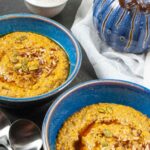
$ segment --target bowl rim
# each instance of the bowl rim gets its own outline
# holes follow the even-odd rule
[[[122,80],[112,79],[103,79],[101,80],[93,80],[80,83],[71,88],[67,90],[58,97],[56,99],[49,108],[45,116],[42,127],[42,134],[43,146],[45,150],[50,150],[50,147],[48,138],[49,130],[49,126],[53,112],[57,107],[59,104],[60,103],[64,100],[64,98],[71,94],[73,92],[87,86],[94,85],[120,85],[127,86],[131,88],[135,88],[137,90],[143,91],[149,94],[150,96],[150,89],[147,88],[143,86],[136,83],[131,82]]]
[[[0,102],[11,102],[15,103],[24,102],[32,102],[44,99],[56,94],[68,86],[74,79],[77,75],[80,69],[82,61],[82,53],[81,48],[78,42],[72,33],[66,27],[59,23],[51,19],[41,16],[28,13],[13,13],[15,14],[11,14],[0,16],[0,21],[5,20],[7,20],[15,18],[31,18],[43,21],[48,23],[60,29],[61,30],[69,37],[73,44],[76,50],[76,54],[77,56],[76,61],[75,68],[68,78],[67,79],[62,85],[55,89],[46,93],[37,96],[21,98],[16,98],[4,96],[0,96]]]
[[[45,6],[38,5],[34,3],[33,3],[28,0],[24,0],[24,2],[29,4],[29,5],[43,9],[44,8],[48,8],[46,9],[50,8],[48,9],[53,8],[59,7],[66,4],[68,1],[69,0],[65,0],[60,3],[59,3],[55,5],[49,6],[51,5]]]

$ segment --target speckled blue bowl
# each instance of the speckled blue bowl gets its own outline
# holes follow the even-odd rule
[[[8,106],[21,106],[20,104],[27,105],[31,103],[42,102],[43,99],[49,98],[59,92],[71,83],[72,81],[76,76],[80,68],[81,63],[82,59],[82,55],[79,44],[77,42],[70,32],[63,26],[60,24],[50,19],[45,18],[40,16],[29,14],[12,14],[10,15],[5,15],[0,17],[0,36],[7,34],[11,32],[20,31],[28,31],[37,33],[45,36],[50,38],[55,41],[64,48],[64,49],[68,55],[70,63],[70,71],[69,76],[65,83],[56,89],[45,94],[33,97],[27,98],[16,98],[6,97],[0,96],[0,107],[1,105]]]
[[[55,150],[55,144],[57,135],[59,130],[66,119],[74,113],[78,111],[85,106],[97,103],[113,103],[125,105],[130,106],[136,109],[149,116],[150,118],[150,90],[147,89],[141,86],[131,83],[122,81],[112,80],[102,80],[100,81],[92,81],[80,84],[67,91],[57,98],[48,111],[44,120],[42,132],[44,147],[45,150]]]

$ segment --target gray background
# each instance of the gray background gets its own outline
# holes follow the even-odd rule
[[[6,112],[9,117],[10,117],[11,121],[13,121],[19,118],[25,118],[30,119],[39,125],[40,129],[41,128],[44,117],[47,110],[50,105],[50,103],[46,105],[41,107],[36,108],[32,108],[32,110],[27,110],[1,109],[5,112]],[[72,25],[77,10],[81,2],[81,0],[69,0],[69,1],[63,12],[59,15],[53,18],[55,20],[62,24],[69,29]],[[86,56],[85,52],[82,49],[83,55],[83,60],[81,68],[78,75],[68,88],[79,83],[90,80],[95,79],[96,79],[96,76],[92,67]],[[8,14],[13,13],[25,12],[29,12],[25,6],[23,0],[0,0],[0,15]]]

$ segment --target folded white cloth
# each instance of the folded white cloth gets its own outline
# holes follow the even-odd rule
[[[117,79],[129,81],[143,85],[149,88],[150,88],[150,52],[146,54],[140,54],[122,53],[114,51],[111,47],[107,46],[103,41],[101,41],[93,24],[92,12],[92,8],[93,0],[82,0],[81,6],[80,6],[76,16],[76,18],[73,25],[71,30],[82,46],[86,52],[89,59],[99,79]]]

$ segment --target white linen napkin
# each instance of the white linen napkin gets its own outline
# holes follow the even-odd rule
[[[76,18],[73,25],[71,30],[82,46],[86,52],[89,59],[91,63],[92,64],[98,78],[101,79],[117,79],[129,81],[143,85],[149,88],[150,88],[150,52],[146,54],[140,54],[122,53],[114,51],[111,47],[107,46],[103,41],[101,41],[93,24],[92,12],[92,8],[93,0],[82,0],[81,6],[80,6],[76,16]]]

